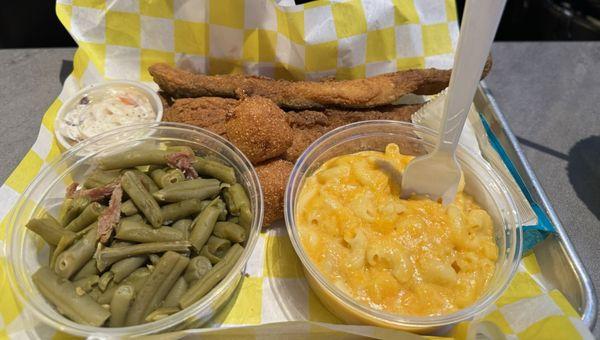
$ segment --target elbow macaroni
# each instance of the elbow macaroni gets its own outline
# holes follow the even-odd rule
[[[366,151],[334,158],[326,162],[311,176],[307,178],[298,198],[296,219],[303,246],[311,259],[327,279],[360,302],[374,308],[398,314],[423,316],[447,314],[472,304],[484,291],[494,272],[498,249],[494,241],[492,220],[488,213],[479,207],[470,195],[459,192],[454,202],[446,207],[429,199],[416,197],[406,200],[400,199],[390,185],[388,177],[375,166],[373,159],[382,158],[402,170],[413,157],[400,154],[397,144],[389,144],[384,152]]]

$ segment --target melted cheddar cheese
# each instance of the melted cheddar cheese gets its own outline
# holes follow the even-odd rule
[[[389,144],[384,152],[368,151],[336,157],[326,162],[304,182],[299,195],[296,211],[296,221],[303,246],[309,257],[329,281],[361,303],[376,309],[402,315],[422,316],[447,314],[474,303],[483,292],[494,272],[498,251],[493,234],[492,218],[470,196],[462,192],[463,181],[454,201],[447,206],[423,197],[413,197],[407,200],[399,199],[399,189],[393,185],[388,176],[375,165],[374,159],[384,159],[402,171],[413,157],[400,154],[397,144]]]

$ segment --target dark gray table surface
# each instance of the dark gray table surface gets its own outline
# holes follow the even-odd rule
[[[494,66],[486,81],[513,130],[518,137],[532,166],[597,288],[600,296],[600,248],[598,244],[600,237],[600,105],[598,96],[600,92],[600,42],[527,43],[495,43],[493,49]],[[61,90],[61,82],[70,70],[74,49],[33,49],[29,50],[0,50],[0,183],[4,181],[34,143],[43,113]],[[600,338],[600,327],[596,327],[595,336]]]

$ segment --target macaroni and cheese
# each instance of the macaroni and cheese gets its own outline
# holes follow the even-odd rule
[[[336,157],[326,162],[305,181],[298,198],[296,218],[301,241],[309,257],[328,280],[361,303],[382,311],[405,315],[423,316],[447,314],[474,303],[483,292],[494,272],[498,251],[493,234],[492,219],[486,211],[479,207],[472,197],[462,192],[463,182],[454,201],[447,206],[423,197],[400,199],[399,190],[384,172],[377,168],[374,159],[384,159],[402,171],[413,157],[400,154],[397,144],[389,144],[383,152],[367,151]]]

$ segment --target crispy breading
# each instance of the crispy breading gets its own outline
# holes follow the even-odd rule
[[[409,93],[420,94],[435,94],[448,86],[451,70],[425,69],[415,69],[390,73],[368,78],[348,80],[330,81],[298,81],[276,80],[261,76],[239,75],[202,75],[175,68],[167,64],[161,63],[150,66],[149,71],[155,81],[163,91],[175,98],[214,96],[220,97],[239,98],[246,96],[261,96],[271,99],[274,103],[283,108],[298,109],[322,108],[330,106],[350,108],[369,108],[393,103],[401,97]],[[488,73],[490,61],[484,71],[483,78]]]
[[[290,127],[286,121],[284,112],[270,100],[262,97],[250,97],[242,100],[227,116],[225,125],[227,138],[243,152],[253,164],[256,164],[283,154],[292,144],[292,132]]]
[[[285,190],[289,176],[293,168],[293,163],[279,159],[275,159],[259,165],[255,168],[260,181],[263,192],[265,211],[263,225],[267,226],[279,219],[283,217],[283,206]]]
[[[308,146],[323,134],[338,127],[355,122],[369,120],[383,120],[410,121],[411,115],[423,105],[419,104],[409,105],[393,106],[389,105],[370,110],[365,109],[348,111],[350,110],[327,109],[323,111],[294,111],[286,112],[286,118],[291,127],[294,132],[292,145],[285,153],[282,157],[288,161],[295,162]]]
[[[225,125],[227,113],[231,111],[237,106],[239,101],[234,99],[219,98],[213,97],[205,97],[200,99],[186,98],[178,99],[174,100],[171,106],[165,109],[164,114],[164,120],[171,122],[178,122],[185,123],[208,129],[213,132],[223,136],[226,131]]]

